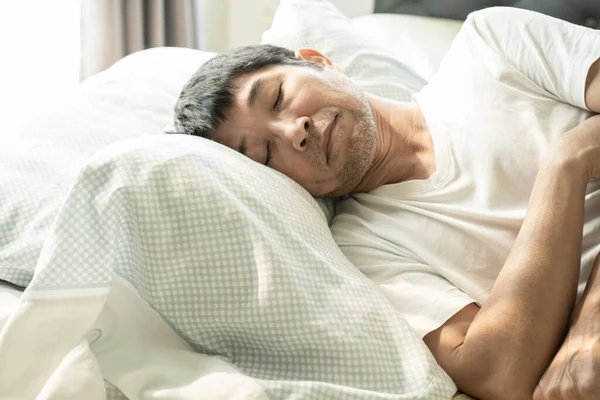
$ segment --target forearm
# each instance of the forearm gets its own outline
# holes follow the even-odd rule
[[[581,299],[574,309],[570,324],[574,325],[578,324],[580,325],[585,323],[593,325],[597,327],[597,332],[600,332],[600,271],[600,253],[596,257],[592,270],[588,278],[585,290]],[[581,127],[592,131],[596,131],[600,137],[600,114],[590,118],[583,123]],[[596,90],[600,96],[600,81],[597,90]],[[600,59],[596,64],[600,70]]]
[[[571,325],[564,341],[538,384],[534,394],[534,400],[564,399],[565,397],[557,397],[557,394],[564,396],[569,399],[597,399],[600,392],[600,381],[598,374],[600,370],[600,320],[598,310],[598,286],[600,282],[600,276],[598,272],[600,261],[600,256],[595,260],[592,272],[588,280],[583,298],[575,308],[571,320]]]
[[[591,273],[588,279],[585,291],[580,301],[575,308],[571,320],[571,329],[582,331],[586,331],[600,338],[600,274],[598,271],[600,263],[600,253],[596,259]]]
[[[567,160],[545,162],[538,173],[531,196],[527,213],[515,243],[490,293],[488,299],[470,325],[463,344],[456,350],[456,361],[463,364],[463,376],[453,376],[458,386],[470,394],[485,400],[497,398],[531,398],[534,389],[564,336],[569,316],[573,307],[578,279],[582,238],[584,199],[587,180],[583,179],[577,165]]]

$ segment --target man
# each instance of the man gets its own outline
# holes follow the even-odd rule
[[[597,399],[600,392],[600,281],[594,261],[600,250],[600,177],[600,115],[600,57],[600,33],[534,13],[500,7],[470,14],[435,78],[409,103],[396,102],[361,92],[323,54],[307,48],[292,52],[270,46],[255,46],[220,55],[203,65],[183,90],[175,111],[180,132],[211,138],[291,177],[315,196],[343,196],[331,229],[344,254],[382,289],[424,341],[461,390],[480,399]]]

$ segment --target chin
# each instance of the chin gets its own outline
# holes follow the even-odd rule
[[[331,197],[332,189],[322,188],[315,188],[309,189],[305,186],[302,186],[314,197],[318,197],[322,198]]]
[[[334,198],[344,196],[350,192],[343,187],[336,187],[338,188],[328,190],[318,195],[313,194],[313,196],[317,197],[326,198]]]

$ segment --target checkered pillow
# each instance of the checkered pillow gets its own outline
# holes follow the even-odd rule
[[[271,398],[326,399],[449,399],[456,389],[449,377],[442,371],[427,348],[374,283],[368,280],[346,259],[334,241],[326,217],[315,200],[293,180],[213,141],[184,135],[155,135],[118,143],[95,154],[79,176],[53,226],[27,294],[56,292],[53,299],[73,289],[91,296],[97,289],[110,287],[113,272],[126,279],[159,315],[197,352],[219,356],[256,382]],[[110,331],[93,342],[100,347]],[[46,324],[62,324],[59,319]],[[76,329],[87,329],[85,322]]]
[[[183,85],[196,68],[214,54],[188,49],[162,48],[140,52],[125,58],[107,70],[86,80],[64,99],[53,104],[35,104],[24,120],[4,119],[0,137],[0,231],[0,279],[25,287],[30,281],[48,232],[77,174],[90,156],[107,145],[125,139],[162,133],[163,128],[172,118],[172,108]]]

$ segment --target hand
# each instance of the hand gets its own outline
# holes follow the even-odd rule
[[[533,400],[587,400],[598,399],[600,395],[600,336],[597,332],[593,332],[589,329],[583,329],[573,326],[558,352],[543,375],[534,392]]]
[[[559,141],[552,143],[546,155],[545,159],[546,165],[560,165],[571,170],[575,176],[580,176],[584,179],[586,183],[590,180],[596,178],[600,178],[600,113],[589,118],[579,125],[565,133]]]

